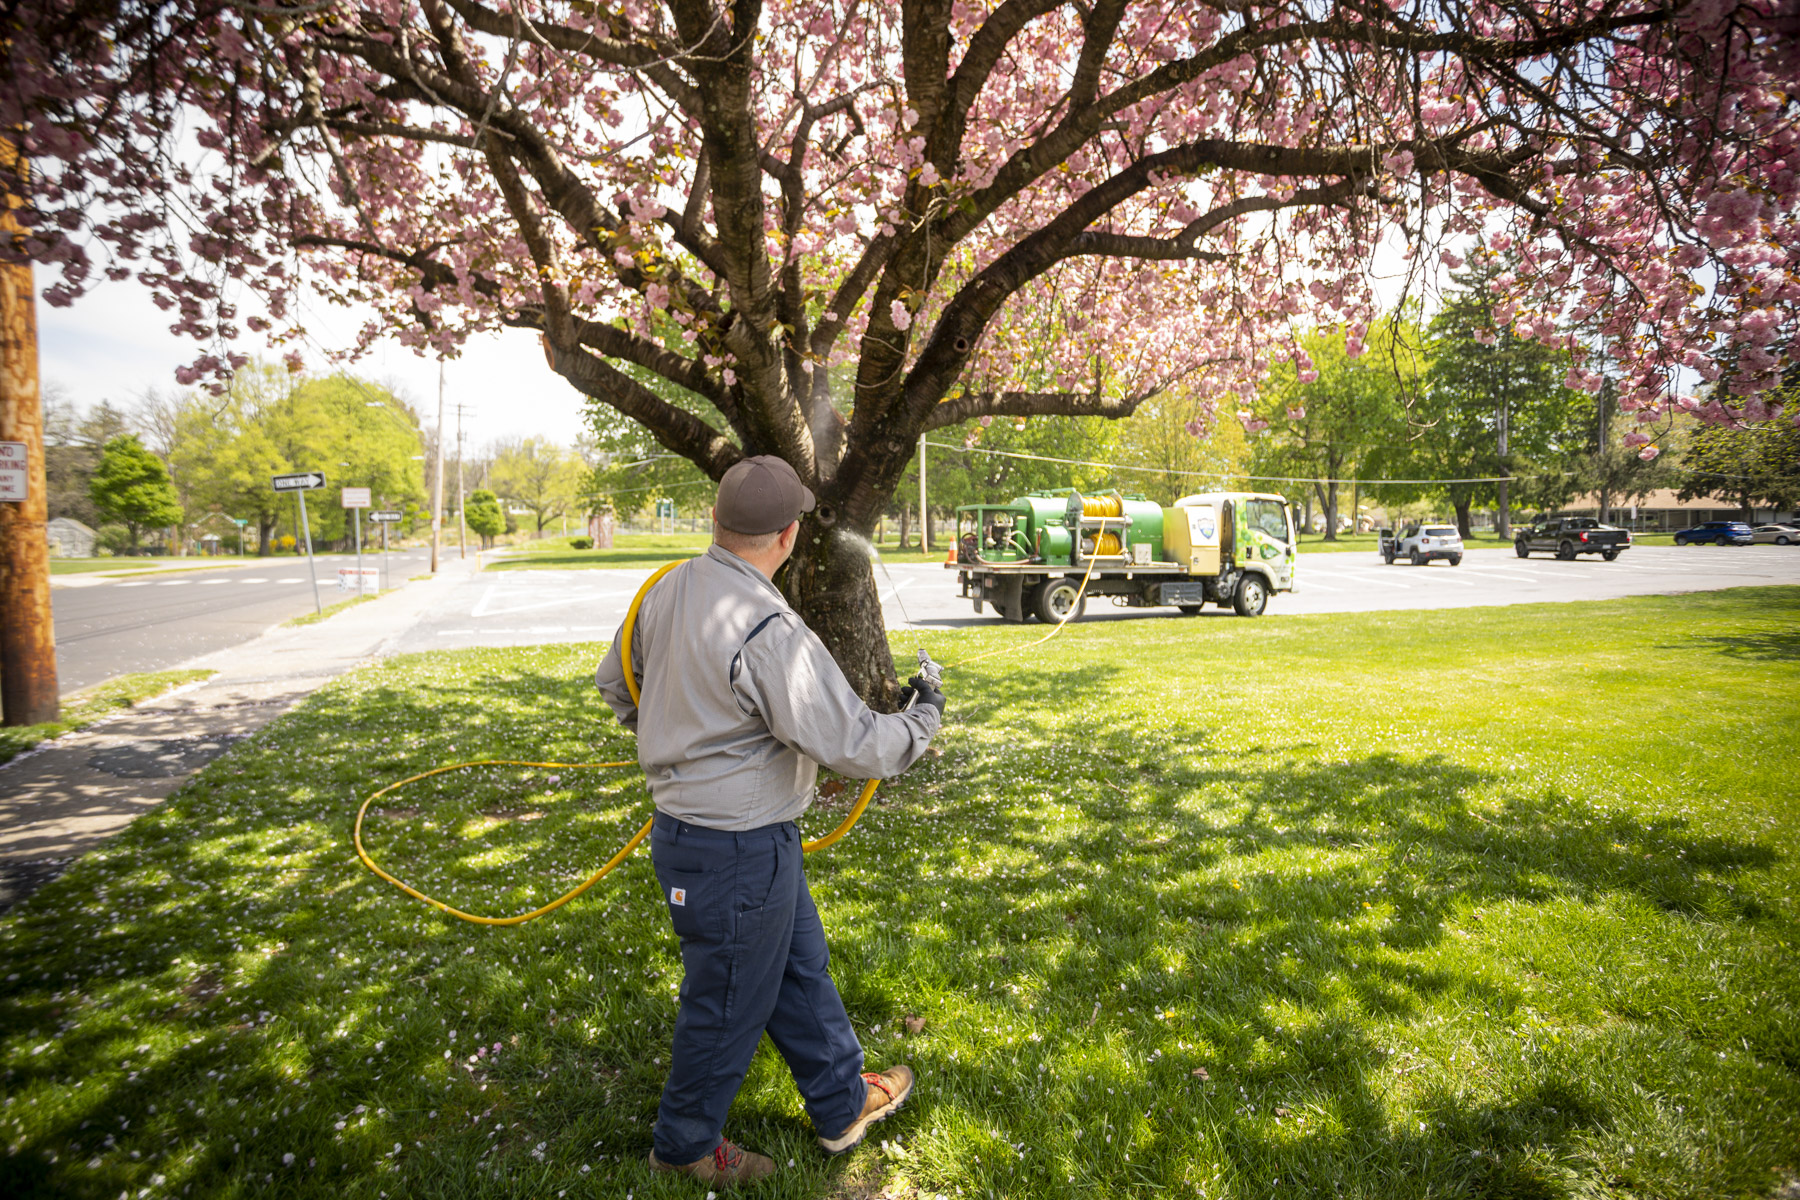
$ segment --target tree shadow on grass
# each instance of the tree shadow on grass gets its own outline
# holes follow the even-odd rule
[[[1770,631],[1761,633],[1734,636],[1692,637],[1679,642],[1660,644],[1656,649],[1663,650],[1699,647],[1712,649],[1721,654],[1741,660],[1776,662],[1800,659],[1800,632],[1782,631]]]
[[[1640,896],[1674,914],[1765,918],[1731,879],[1776,861],[1766,846],[1699,834],[1678,818],[1642,824],[1436,756],[1320,760],[1284,749],[1232,743],[1197,721],[1123,729],[1099,709],[1073,720],[1041,699],[1103,693],[1116,667],[1010,671],[969,698],[969,710],[1007,715],[1004,744],[887,786],[887,810],[810,867],[832,937],[838,981],[879,1067],[903,1044],[926,1078],[897,1135],[939,1128],[1000,1132],[944,1176],[944,1187],[1014,1195],[1133,1194],[1191,1185],[1194,1162],[1221,1156],[1250,1194],[1303,1183],[1320,1194],[1566,1195],[1581,1140],[1618,1120],[1614,1095],[1565,1062],[1488,1099],[1432,1091],[1402,1121],[1389,1088],[1415,1066],[1388,1044],[1391,1028],[1454,1005],[1522,1020],[1517,986],[1440,957],[1464,913],[1483,906]],[[348,851],[350,820],[363,795],[407,775],[466,757],[585,761],[633,757],[573,651],[411,681],[389,669],[329,692],[210,766],[182,793],[15,914],[1,1013],[7,1092],[35,1110],[29,1135],[0,1166],[9,1195],[111,1195],[155,1186],[213,1194],[517,1195],[578,1183],[606,1192],[682,1190],[652,1181],[641,1165],[665,1072],[678,959],[646,858],[633,861],[562,915],[507,931],[448,921],[371,877]],[[450,774],[399,793],[369,836],[396,874],[449,878],[496,913],[530,906],[526,876],[574,881],[598,864],[649,810],[643,795],[598,772],[542,801],[550,770]],[[821,1165],[781,1064],[765,1049],[731,1121],[732,1136],[801,1163],[784,1185],[791,1195],[840,1195],[873,1160]],[[904,1043],[874,1032],[913,1010],[915,992],[956,998],[963,1007]],[[1071,1113],[1089,1136],[1043,1135],[1046,1109]],[[1068,1171],[1048,1173],[1029,1152],[998,1150],[1029,1136]],[[500,820],[478,838],[469,822],[520,811],[528,799],[543,820]],[[1043,1040],[1020,1044],[966,1026],[1027,1026]],[[933,1049],[955,1019],[956,1058]]]
[[[1061,783],[1052,746],[1077,748],[1095,770],[1076,801],[1047,785],[1041,805],[984,803],[983,791],[1016,796],[1019,765],[994,752],[958,770],[960,809],[946,787],[947,826],[979,826],[974,842],[918,844],[911,868],[938,882],[909,932],[929,944],[911,960],[922,984],[972,1001],[960,1021],[1025,1022],[1043,1037],[1042,1049],[997,1043],[991,1055],[930,1064],[945,1104],[1006,1129],[1010,1110],[1051,1106],[1134,1133],[1141,1157],[1109,1159],[1104,1191],[1192,1187],[1195,1156],[1223,1153],[1250,1194],[1296,1185],[1320,1194],[1568,1195],[1598,1185],[1584,1147],[1619,1121],[1620,1091],[1588,1079],[1576,1058],[1537,1064],[1529,1077],[1440,1090],[1418,1103],[1427,1119],[1409,1131],[1393,1080],[1447,1062],[1396,1060],[1391,1030],[1472,1011],[1471,1037],[1488,1038],[1536,1021],[1516,980],[1449,953],[1485,907],[1603,906],[1635,896],[1683,920],[1780,921],[1735,882],[1780,860],[1768,845],[1696,831],[1684,817],[1643,819],[1436,755],[1412,758],[1380,753],[1330,762],[1224,739],[1202,727],[1126,731],[1100,713],[1072,721],[1035,711],[1025,699],[1056,694],[1065,674],[1016,670],[983,688],[980,702],[1002,711],[1046,784]],[[905,1009],[891,987],[853,977],[844,989],[854,1012],[889,1022]],[[985,1180],[1004,1194],[1037,1193],[1060,1183],[1003,1154]],[[1746,1048],[1774,1062],[1799,1065],[1778,1014],[1749,1029]],[[1659,1023],[1665,1036],[1703,1035],[1615,995],[1612,1021]],[[884,939],[852,924],[841,937],[850,955]],[[1092,1142],[1066,1142],[1061,1152],[1079,1158],[1101,1149]],[[1079,804],[1079,823],[1058,815]]]

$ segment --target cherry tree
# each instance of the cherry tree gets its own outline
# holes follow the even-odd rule
[[[1593,349],[1627,370],[1620,406],[1637,414],[1645,455],[1675,406],[1717,421],[1771,419],[1768,393],[1791,358],[1800,290],[1796,0],[706,0],[18,0],[6,10],[1,114],[33,168],[0,181],[24,199],[29,235],[9,251],[60,269],[44,298],[61,305],[101,278],[138,278],[201,349],[184,379],[219,382],[240,360],[239,340],[255,332],[299,352],[301,288],[373,312],[355,350],[386,336],[443,356],[477,332],[512,326],[538,332],[549,369],[716,477],[745,453],[781,454],[820,495],[783,586],[866,696],[893,685],[870,568],[857,543],[886,505],[921,433],[981,417],[1122,416],[1172,383],[1256,427],[1248,402],[1272,362],[1310,371],[1296,335],[1315,322],[1347,323],[1354,354],[1373,312],[1367,266],[1384,244],[1419,271],[1481,239],[1519,261],[1494,283],[1497,320],[1522,335],[1563,343],[1567,328],[1598,329]],[[1599,386],[1577,343],[1571,385]],[[1711,382],[1705,403],[1681,389]]]

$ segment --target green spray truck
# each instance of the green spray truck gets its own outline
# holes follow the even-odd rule
[[[957,542],[945,568],[957,572],[962,595],[971,599],[978,614],[988,605],[1005,621],[1019,623],[1033,618],[1052,623],[1080,618],[1089,598],[1106,597],[1123,608],[1170,606],[1192,616],[1210,602],[1250,618],[1262,614],[1272,593],[1295,591],[1296,539],[1292,513],[1283,496],[1262,493],[1212,492],[1184,496],[1168,507],[1119,491],[1086,495],[1072,488],[1028,493],[1004,504],[967,505],[957,508]]]

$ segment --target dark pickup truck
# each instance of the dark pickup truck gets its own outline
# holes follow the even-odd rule
[[[1599,553],[1609,563],[1632,544],[1631,534],[1626,530],[1602,524],[1593,518],[1553,518],[1517,531],[1515,535],[1515,550],[1518,557],[1525,558],[1533,551],[1554,552],[1558,559],[1570,560],[1581,554]]]

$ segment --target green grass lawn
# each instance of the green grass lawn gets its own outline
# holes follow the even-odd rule
[[[528,569],[608,569],[650,567],[702,553],[711,542],[710,534],[694,533],[666,534],[622,534],[615,537],[613,550],[573,550],[565,537],[547,538],[523,544],[504,557],[486,563],[483,568],[489,572]]]
[[[57,721],[31,725],[0,727],[0,764],[44,741],[87,726],[182,685],[209,678],[217,672],[207,670],[177,670],[123,675],[71,694],[62,700]]]
[[[284,627],[298,627],[318,623],[327,619],[346,609],[379,599],[388,593],[354,596],[323,607],[314,613],[302,615],[288,620],[282,623]]]
[[[769,1197],[1769,1197],[1800,1170],[1800,772],[1800,588],[1764,588],[1581,604],[1263,619],[1160,617],[1073,627],[1040,648],[950,671],[943,751],[885,787],[856,831],[807,865],[832,940],[834,972],[874,1067],[908,1060],[921,1075],[913,1101],[846,1159],[823,1158],[783,1065],[767,1046],[757,1056],[726,1133],[784,1165]],[[705,1194],[642,1166],[667,1061],[680,961],[646,856],[566,909],[515,930],[450,921],[366,873],[348,846],[354,808],[373,789],[439,764],[493,755],[578,763],[632,756],[590,682],[599,646],[461,652],[395,659],[347,677],[205,769],[176,796],[0,920],[0,1193],[15,1196],[668,1196]],[[375,810],[367,840],[384,866],[450,903],[497,915],[546,901],[588,874],[649,811],[637,773],[491,767],[412,784]],[[1009,627],[929,634],[932,654],[947,663],[1042,635]],[[807,818],[814,836],[841,817],[847,792]]]

